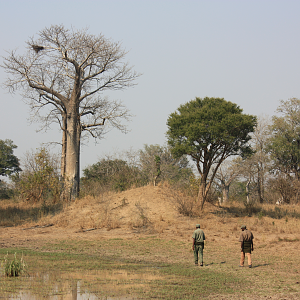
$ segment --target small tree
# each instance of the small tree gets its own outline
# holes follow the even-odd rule
[[[281,103],[277,110],[282,116],[274,116],[272,119],[271,132],[272,134],[269,140],[268,150],[274,163],[273,169],[281,172],[289,176],[292,173],[298,181],[300,178],[300,99],[293,98],[286,101],[281,101]]]
[[[188,182],[190,177],[192,173],[192,169],[190,168],[188,159],[184,156],[178,158],[174,158],[169,147],[167,147],[156,145],[149,145],[145,144],[143,149],[139,151],[139,168],[144,176],[147,180],[147,182],[153,182],[154,185],[156,185],[158,181],[158,177],[162,181],[168,181],[172,183],[179,182]]]
[[[233,182],[241,174],[241,170],[239,160],[233,160],[233,161],[226,163],[226,161],[222,163],[217,172],[215,177],[216,181],[216,185],[221,189],[222,193],[222,199],[224,203],[227,203],[229,198],[229,192],[230,186]]]
[[[52,202],[56,202],[60,197],[61,185],[59,181],[58,164],[56,159],[45,149],[41,147],[36,153],[32,154],[28,154],[24,163],[25,167],[24,171],[18,176],[13,176],[12,178],[15,183],[17,191],[19,192],[20,196],[23,200],[37,202],[44,201],[51,197]]]
[[[8,140],[0,140],[0,176],[8,176],[17,172],[21,171],[19,160],[13,153],[13,150],[17,148],[17,146],[13,144],[13,142],[12,141],[7,139]]]
[[[276,177],[271,179],[268,183],[269,188],[277,198],[273,199],[275,200],[274,202],[284,203],[289,204],[293,201],[298,202],[299,194],[299,181],[293,177],[283,173],[279,173]]]
[[[207,98],[198,98],[180,106],[177,111],[171,114],[167,121],[168,130],[167,132],[168,142],[171,147],[172,154],[178,157],[185,155],[189,155],[195,163],[201,178],[198,195],[198,202],[200,202],[200,209],[202,209],[207,197],[210,188],[216,173],[222,162],[230,156],[237,155],[244,155],[252,151],[248,143],[251,138],[249,133],[253,132],[256,124],[256,117],[254,116],[243,114],[241,108],[235,104],[227,101],[222,98]]]
[[[83,172],[84,176],[82,180],[85,186],[92,185],[95,183],[105,189],[106,188],[115,191],[123,191],[129,188],[134,184],[139,177],[139,172],[137,168],[132,166],[129,166],[127,162],[121,159],[104,158],[98,162],[84,169]]]

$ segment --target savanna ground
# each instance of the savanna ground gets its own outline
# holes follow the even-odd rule
[[[1,273],[0,290],[0,299],[22,299],[22,292],[29,292],[38,299],[77,299],[78,281],[82,292],[87,291],[97,299],[300,299],[300,206],[287,206],[263,205],[250,217],[245,213],[243,205],[232,203],[222,207],[207,203],[204,210],[198,218],[186,217],[179,214],[176,208],[176,203],[170,195],[166,186],[154,187],[148,186],[99,197],[86,197],[64,207],[34,206],[29,204],[13,203],[2,201],[0,205],[0,258],[2,262],[6,253],[12,258],[15,252],[20,259],[22,254],[27,266],[23,275],[16,278],[10,278]],[[243,223],[254,233],[253,269],[239,267],[240,249],[239,236]],[[191,236],[196,223],[200,223],[206,235],[204,254],[204,267],[195,267],[191,247]]]

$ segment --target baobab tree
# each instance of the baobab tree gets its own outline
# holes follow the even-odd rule
[[[43,121],[44,129],[54,122],[58,122],[62,131],[62,155],[61,174],[64,180],[64,194],[67,199],[73,199],[79,194],[79,170],[80,144],[83,133],[87,133],[96,138],[101,138],[107,131],[108,126],[113,126],[125,132],[126,127],[122,122],[130,117],[129,111],[120,101],[109,101],[104,97],[102,92],[109,90],[119,90],[134,85],[134,81],[139,75],[124,60],[126,53],[118,42],[113,42],[107,39],[101,34],[97,36],[89,34],[87,30],[70,30],[61,25],[46,28],[39,32],[37,39],[32,38],[27,41],[27,52],[23,55],[18,55],[16,51],[10,51],[8,56],[4,58],[2,66],[8,75],[5,85],[12,92],[20,90],[24,99],[28,101],[33,115]]]

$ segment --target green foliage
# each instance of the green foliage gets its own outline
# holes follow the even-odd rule
[[[247,182],[243,181],[236,180],[232,182],[230,192],[231,197],[229,197],[233,200],[243,202],[245,199],[247,195],[246,190],[246,183]]]
[[[250,133],[253,132],[256,124],[256,117],[254,116],[243,114],[241,108],[235,104],[220,98],[197,98],[180,106],[177,111],[171,114],[167,121],[168,130],[167,133],[168,143],[171,148],[171,153],[176,157],[180,157],[183,155],[189,155],[195,163],[201,179],[199,187],[198,199],[201,203],[201,210],[207,198],[215,175],[221,163],[230,156],[237,155],[244,157],[251,155],[253,151],[248,143],[251,138]]]
[[[5,182],[0,180],[0,199],[10,199],[14,194],[14,190]]]
[[[172,149],[172,153],[178,157],[185,154],[189,155],[194,159],[205,159],[208,155],[213,162],[218,162],[223,156],[227,157],[231,155],[245,155],[251,153],[251,149],[247,143],[251,138],[249,133],[253,132],[256,124],[256,117],[249,115],[243,114],[241,109],[235,104],[220,98],[209,98],[207,97],[203,99],[198,98],[180,106],[177,111],[171,114],[167,121],[168,130],[167,132],[168,142]]]
[[[161,161],[160,157],[157,155],[155,155],[155,159],[156,171],[157,171],[156,175],[159,176],[161,175],[161,168],[160,170]]]
[[[7,139],[8,140],[0,140],[0,176],[8,176],[14,173],[21,171],[20,167],[19,160],[13,153],[13,150],[18,146],[14,145],[12,141]]]
[[[25,200],[30,200],[36,202],[43,200],[44,201],[50,198],[55,202],[59,199],[61,190],[61,185],[59,179],[58,171],[58,167],[56,163],[53,159],[50,154],[45,148],[41,148],[35,153],[31,155],[28,159],[27,165],[27,169],[18,176],[11,177],[15,183],[16,188],[21,198]]]
[[[293,173],[300,180],[300,99],[293,98],[286,101],[281,101],[281,104],[276,111],[280,113],[284,116],[274,116],[272,119],[273,123],[271,127],[272,134],[267,148],[271,156],[275,163],[273,168],[282,172],[286,174]]]
[[[4,258],[4,271],[6,276],[11,277],[16,277],[22,274],[22,272],[24,272],[26,264],[25,263],[23,259],[23,254],[21,258],[22,259],[17,259],[16,254],[15,252],[13,260],[10,261],[8,258],[8,252],[7,254]]]
[[[85,189],[90,185],[96,184],[105,187],[110,190],[117,191],[123,191],[129,188],[134,184],[138,184],[138,169],[133,166],[129,166],[127,162],[123,160],[119,159],[103,159],[98,162],[94,164],[83,170],[84,177],[82,178],[82,182]]]
[[[184,182],[187,184],[192,173],[188,160],[184,157],[177,159],[173,158],[168,147],[162,147],[158,145],[145,145],[143,150],[141,150],[135,155],[135,161],[130,163],[122,159],[117,159],[105,158],[83,170],[84,177],[81,180],[81,190],[82,194],[91,194],[96,195],[106,190],[119,191],[123,191],[133,186],[137,187],[146,185],[159,177],[161,181],[178,182]]]

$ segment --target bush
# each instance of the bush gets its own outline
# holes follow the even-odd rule
[[[13,189],[7,184],[7,183],[0,180],[0,200],[5,199],[9,199],[13,197],[14,193]]]
[[[130,166],[126,161],[119,159],[111,159],[103,159],[96,163],[83,170],[84,176],[81,181],[82,185],[82,194],[94,194],[101,190],[107,191],[108,190],[117,192],[122,191],[129,189],[133,185],[137,186],[141,185],[141,177],[137,168],[138,167]]]
[[[250,218],[253,214],[260,213],[261,213],[261,208],[257,206],[256,202],[253,200],[248,201],[250,202],[244,201],[243,205],[244,204],[245,208],[245,212]]]
[[[54,203],[60,198],[61,190],[61,184],[59,179],[57,159],[51,155],[46,149],[42,148],[35,153],[27,155],[26,167],[25,170],[18,175],[12,176],[12,178],[15,184],[16,190],[20,196],[21,199],[24,200],[36,202],[45,201],[50,198]]]

